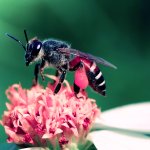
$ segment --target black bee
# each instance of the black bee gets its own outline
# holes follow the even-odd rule
[[[37,83],[38,79],[38,74],[40,73],[43,80],[44,80],[43,72],[45,67],[51,67],[49,66],[55,67],[59,75],[58,76],[58,83],[55,88],[54,93],[54,94],[58,93],[65,78],[67,70],[68,71],[75,71],[75,73],[79,72],[79,75],[77,75],[75,77],[79,76],[78,77],[79,79],[75,78],[74,83],[74,90],[75,94],[79,94],[80,88],[84,88],[88,85],[89,85],[97,92],[103,95],[105,95],[106,90],[106,86],[104,78],[99,68],[96,64],[97,63],[114,68],[116,68],[117,67],[107,61],[99,57],[96,57],[90,54],[84,53],[80,51],[71,48],[71,46],[67,43],[66,42],[53,39],[49,39],[42,41],[36,38],[34,38],[29,41],[27,35],[26,31],[24,29],[24,32],[27,44],[24,47],[23,43],[14,37],[8,34],[5,34],[16,41],[22,46],[25,51],[25,56],[26,66],[28,66],[33,62],[40,62],[35,65],[34,76],[35,74],[35,84]],[[86,83],[82,83],[82,77],[83,78],[88,81]],[[81,82],[80,82],[76,80],[80,80],[81,78]],[[85,84],[84,87],[83,86],[83,84]]]

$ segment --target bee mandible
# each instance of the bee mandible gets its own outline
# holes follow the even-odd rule
[[[97,64],[102,64],[106,66],[111,67],[116,69],[116,66],[105,60],[99,57],[94,56],[90,54],[79,51],[75,49],[72,49],[70,45],[67,43],[63,41],[53,39],[49,39],[42,41],[37,38],[36,37],[28,41],[28,37],[25,29],[24,32],[26,40],[26,46],[19,40],[17,39],[13,36],[6,33],[7,36],[11,38],[17,42],[22,46],[25,51],[25,58],[26,66],[34,62],[38,62],[35,66],[34,72],[35,80],[34,80],[36,85],[38,81],[38,74],[40,73],[41,76],[44,81],[44,79],[43,72],[45,67],[52,67],[56,68],[58,75],[58,82],[54,90],[54,94],[58,93],[65,78],[67,71],[75,71],[74,86],[74,93],[77,94],[80,92],[80,89],[85,89],[88,85],[92,87],[94,91],[98,92],[99,93],[104,96],[105,96],[106,92],[106,86],[104,78]],[[81,82],[83,78],[84,82]]]

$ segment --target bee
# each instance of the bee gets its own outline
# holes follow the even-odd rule
[[[13,36],[6,33],[7,36],[11,38],[17,42],[22,46],[25,51],[25,58],[26,66],[28,66],[32,63],[34,62],[38,62],[35,66],[34,73],[35,78],[34,80],[36,85],[38,81],[38,75],[39,73],[44,81],[44,79],[43,72],[46,67],[52,67],[56,68],[57,73],[58,77],[58,82],[54,90],[54,94],[58,93],[64,80],[66,76],[67,71],[75,71],[74,86],[74,93],[77,94],[80,92],[80,89],[84,89],[89,85],[95,91],[99,93],[104,96],[105,96],[106,92],[106,86],[104,78],[100,69],[97,65],[98,64],[102,64],[106,66],[111,67],[116,69],[116,66],[105,60],[99,57],[94,56],[90,54],[82,52],[78,50],[74,49],[71,48],[70,44],[60,40],[50,39],[49,39],[42,41],[37,38],[36,37],[30,40],[28,40],[28,38],[26,30],[24,30],[24,34],[26,39],[26,46],[19,40],[17,39]]]

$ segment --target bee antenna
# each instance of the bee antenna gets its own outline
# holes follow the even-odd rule
[[[27,44],[29,40],[28,41],[27,31],[25,30],[24,29],[24,33],[26,40]]]
[[[5,33],[5,35],[11,38],[20,44],[24,49],[26,52],[26,48],[21,41],[12,36],[7,33]]]

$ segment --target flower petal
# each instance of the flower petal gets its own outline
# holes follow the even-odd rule
[[[97,125],[102,126],[112,127],[124,129],[135,131],[137,132],[150,133],[150,103],[148,102],[143,103],[133,104],[129,105],[120,107],[103,112],[101,116],[101,119],[97,119],[96,122]]]
[[[107,131],[103,130],[105,131],[99,131],[93,132],[88,135],[88,139],[93,142],[97,149],[100,150],[150,150],[150,138],[146,136],[137,134],[138,135],[131,136],[123,134],[117,133],[111,131]]]
[[[45,145],[47,139],[52,145],[56,143],[55,142],[56,138],[62,137],[59,144],[61,146],[73,142],[77,142],[81,140],[85,140],[85,136],[89,131],[93,122],[94,122],[96,117],[100,115],[100,112],[95,102],[87,96],[86,92],[80,92],[79,99],[75,96],[74,92],[67,81],[65,87],[63,83],[59,93],[54,95],[54,90],[55,84],[50,84],[50,82],[46,88],[44,88],[39,85],[35,86],[30,89],[24,89],[19,85],[12,85],[6,92],[8,97],[11,101],[11,105],[7,105],[9,111],[5,111],[3,117],[2,121],[0,122],[5,128],[6,134],[7,132],[9,142],[19,143],[20,141],[24,143],[36,144],[39,143],[39,146]],[[83,128],[81,125],[88,127],[89,128]],[[55,77],[56,81],[58,79]],[[18,141],[19,137],[21,139]]]

